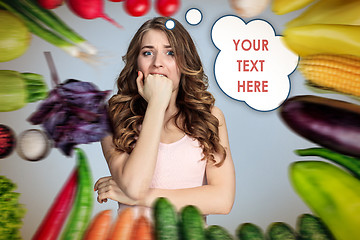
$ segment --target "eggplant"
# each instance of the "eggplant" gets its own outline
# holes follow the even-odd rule
[[[280,115],[284,122],[295,132],[301,136],[312,142],[336,152],[355,157],[360,157],[360,106],[355,104],[343,101],[310,95],[294,96],[286,100],[280,108]]]

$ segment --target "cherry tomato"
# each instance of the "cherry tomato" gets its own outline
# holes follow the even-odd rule
[[[156,0],[156,10],[160,15],[168,17],[173,15],[179,10],[180,6],[180,0]]]
[[[149,11],[150,7],[150,0],[126,0],[124,4],[125,11],[130,15],[136,17],[142,16],[146,14]]]

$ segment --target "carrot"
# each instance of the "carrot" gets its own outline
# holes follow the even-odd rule
[[[105,240],[108,233],[110,229],[112,217],[111,214],[111,210],[103,210],[94,217],[91,223],[88,228],[86,233],[83,239],[86,240]]]
[[[110,240],[130,240],[131,232],[133,227],[134,221],[134,213],[132,208],[126,208],[121,211],[117,217],[116,221],[114,222],[111,230],[107,239]]]
[[[140,216],[140,217],[136,219],[134,225],[131,236],[131,240],[154,240],[153,232],[152,231],[152,227],[148,219],[143,215]]]

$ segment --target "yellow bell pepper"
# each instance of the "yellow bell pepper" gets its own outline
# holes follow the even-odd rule
[[[299,55],[304,56],[312,54],[328,53],[333,54],[350,54],[360,56],[360,26],[350,25],[326,24],[314,24],[310,25],[300,26],[285,29],[283,33],[283,39],[287,47]]]
[[[355,25],[360,25],[360,0],[321,0],[310,6],[302,13],[296,18],[295,18],[286,24],[287,28],[298,26],[313,24],[332,24]],[[277,0],[275,1],[281,1]]]
[[[289,170],[289,175],[293,188],[315,214],[320,217],[337,240],[348,240],[357,239],[360,235],[360,181],[342,169],[330,163],[319,161],[299,161],[291,164]]]
[[[293,11],[298,10],[303,8],[314,1],[315,0],[291,0],[293,1],[285,0],[273,0],[271,8],[272,8],[272,10],[275,14],[282,15]]]

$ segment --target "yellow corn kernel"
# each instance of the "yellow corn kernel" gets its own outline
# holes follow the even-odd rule
[[[298,68],[303,75],[306,80],[312,85],[320,88],[334,91],[355,96],[360,97],[360,57],[350,55],[328,54],[318,54],[314,55],[308,55],[301,58]]]

